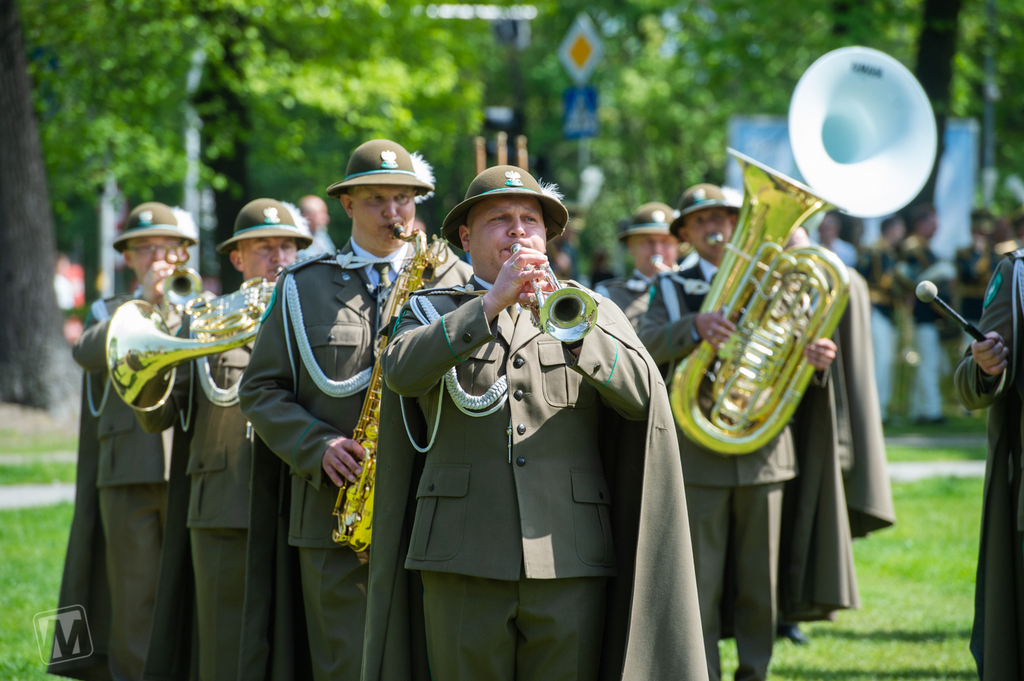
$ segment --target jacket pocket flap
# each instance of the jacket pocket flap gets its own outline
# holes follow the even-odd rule
[[[188,475],[221,471],[227,468],[227,452],[225,447],[219,447],[211,450],[204,451],[196,455],[190,456],[187,471]]]
[[[498,342],[493,341],[477,348],[468,358],[471,359],[480,361],[493,362],[497,359],[499,352]]]
[[[98,435],[101,437],[108,437],[117,434],[129,432],[135,428],[136,420],[133,412],[129,410],[126,413],[121,410],[112,410],[108,408],[101,416],[100,422],[98,426]],[[111,398],[116,398],[116,395],[112,395]]]
[[[250,358],[250,353],[244,348],[235,348],[221,354],[218,359],[219,365],[226,368],[244,369],[247,368]],[[211,361],[211,368],[213,363]]]
[[[463,497],[468,493],[469,477],[471,465],[441,465],[425,467],[417,491],[417,498],[428,497]]]
[[[364,330],[362,324],[344,323],[307,325],[307,334],[311,347],[338,346],[360,346],[363,341]]]
[[[571,472],[573,495],[574,501],[579,503],[602,504],[610,505],[612,500],[607,482],[602,474],[593,472],[572,470]]]
[[[564,366],[566,363],[562,343],[557,341],[539,341],[538,345],[539,361],[542,366]]]

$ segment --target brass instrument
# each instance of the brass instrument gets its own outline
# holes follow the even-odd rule
[[[590,333],[596,324],[598,312],[596,302],[586,291],[577,288],[561,286],[549,264],[542,270],[544,279],[552,288],[551,292],[545,291],[535,278],[532,282],[535,300],[530,306],[534,326],[561,342],[571,343],[580,340]],[[513,256],[521,250],[522,246],[515,242],[510,249]]]
[[[693,441],[722,455],[747,454],[767,444],[785,427],[801,399],[815,368],[802,356],[807,345],[832,334],[847,304],[848,270],[833,253],[817,247],[785,248],[794,231],[814,215],[834,206],[820,196],[826,195],[851,214],[867,217],[889,214],[915,197],[927,179],[934,161],[936,136],[933,114],[924,92],[905,68],[885,54],[864,48],[844,48],[823,56],[807,71],[795,90],[790,110],[790,136],[799,170],[813,183],[814,190],[730,149],[743,172],[744,196],[736,228],[699,312],[720,311],[736,324],[737,331],[717,352],[707,341],[678,365],[671,383],[670,400],[677,424]],[[725,242],[722,233],[707,236],[709,246]]]
[[[658,271],[662,271],[661,266],[664,261],[664,257],[660,254],[655,254],[650,257],[650,262]],[[678,262],[673,262],[671,266],[667,267],[669,271],[679,271],[679,266]]]
[[[132,300],[119,307],[110,320],[106,341],[107,366],[114,389],[127,404],[140,411],[152,411],[165,403],[172,389],[177,366],[196,358],[219,353],[244,345],[254,338],[275,286],[260,277],[244,282],[239,291],[209,301],[196,294],[182,303],[181,299],[185,294],[170,287],[165,290],[164,298],[171,294],[170,305],[181,306],[181,312],[192,316],[190,327],[192,338],[180,338],[170,334],[165,319],[167,313],[144,301]]]
[[[360,415],[352,437],[365,451],[360,478],[355,482],[345,484],[339,491],[333,514],[337,517],[338,527],[332,534],[333,541],[345,545],[357,552],[368,550],[371,541],[376,455],[383,373],[381,360],[388,341],[386,334],[380,334],[375,353],[375,362]],[[425,234],[415,229],[404,235],[402,225],[397,225],[393,237],[412,243],[414,250],[412,257],[399,274],[380,313],[380,327],[396,316],[411,294],[423,286],[423,272],[429,266],[436,268],[446,262],[448,252],[443,242],[436,240],[428,247]]]
[[[201,277],[195,270],[184,265],[182,261],[164,280],[164,290],[162,303],[165,319],[173,311],[180,316],[184,316],[186,307],[193,301],[199,298],[203,288],[203,282]]]

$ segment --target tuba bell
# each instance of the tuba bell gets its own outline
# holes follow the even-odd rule
[[[139,300],[130,301],[119,307],[110,319],[106,341],[106,357],[111,382],[118,395],[130,406],[139,411],[151,411],[163,405],[172,390],[177,366],[196,358],[220,353],[244,345],[254,338],[273,291],[273,285],[261,278],[245,281],[238,291],[209,301],[200,296],[192,296],[183,306],[183,313],[191,316],[190,329],[192,338],[180,338],[170,334],[165,319],[166,313],[149,303]]]
[[[737,455],[752,452],[769,442],[787,425],[815,371],[802,354],[807,345],[832,334],[846,308],[849,281],[846,267],[834,254],[820,247],[785,248],[793,233],[814,215],[837,206],[859,217],[879,217],[901,208],[918,194],[932,170],[936,148],[935,122],[928,99],[910,72],[893,58],[868,48],[850,47],[828,53],[813,64],[799,81],[790,104],[789,129],[794,157],[809,187],[730,149],[742,168],[744,197],[735,231],[699,312],[721,311],[736,324],[737,332],[717,351],[705,341],[675,369],[669,400],[678,425],[691,440],[720,454]]]

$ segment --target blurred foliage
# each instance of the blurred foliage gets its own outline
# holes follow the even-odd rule
[[[591,160],[605,172],[604,190],[590,211],[580,243],[584,257],[597,247],[614,250],[617,221],[642,202],[659,199],[673,205],[684,187],[700,181],[723,182],[728,118],[736,114],[785,115],[796,80],[817,57],[837,47],[860,43],[890,53],[914,71],[924,0],[761,0],[682,0],[670,6],[648,0],[538,2],[529,45],[522,50],[495,39],[494,25],[482,20],[434,20],[413,0],[244,1],[240,0],[21,0],[61,248],[94,244],[94,197],[106,170],[114,172],[132,203],[154,197],[179,203],[185,167],[183,141],[188,71],[196,48],[205,54],[204,79],[214,76],[243,103],[249,123],[200,109],[217,126],[206,131],[205,161],[234,153],[236,144],[247,144],[250,193],[295,201],[304,193],[316,193],[341,176],[350,149],[373,136],[388,136],[423,154],[437,167],[438,195],[420,211],[433,228],[461,196],[473,173],[471,137],[483,130],[483,106],[513,106],[539,175],[562,185],[571,200],[578,189],[578,143],[561,139],[562,91],[571,84],[555,52],[577,12],[587,11],[604,37],[605,56],[592,79],[599,92],[601,132],[591,143]],[[997,0],[996,65],[1002,98],[997,105],[997,166],[1001,177],[1024,172],[1024,90],[1012,87],[1024,64],[1024,3]],[[982,119],[986,9],[983,0],[963,0],[950,108],[952,116]],[[332,201],[335,239],[348,236],[343,211]],[[996,208],[1006,213],[1018,203],[1000,184]],[[228,180],[205,168],[204,182],[221,189]]]

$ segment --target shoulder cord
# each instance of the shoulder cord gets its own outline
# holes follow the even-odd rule
[[[238,392],[240,379],[226,389],[219,388],[213,380],[207,357],[200,357],[196,362],[198,369],[198,379],[204,393],[209,401],[216,406],[225,408],[233,406],[239,403]]]
[[[473,417],[482,417],[492,414],[502,408],[508,397],[507,382],[507,376],[503,375],[482,395],[478,396],[468,394],[459,384],[456,367],[453,366],[444,376],[444,384],[455,405],[464,413]],[[432,323],[441,317],[427,297],[413,297],[410,307],[419,321],[425,325]]]
[[[99,419],[105,407],[108,398],[111,385],[110,380],[105,381],[104,389],[100,404],[98,408],[94,407],[93,402],[91,382],[92,375],[90,372],[86,372],[87,405],[92,416]]]
[[[671,277],[662,275],[660,285],[669,318],[670,323],[674,323],[679,320],[681,316],[678,295]]]
[[[293,310],[292,317],[292,329],[295,335],[300,355],[306,368],[317,387],[325,394],[333,398],[342,398],[351,396],[368,387],[373,369],[373,364],[351,378],[341,381],[335,381],[330,379],[325,375],[313,356],[308,337],[306,333],[297,286],[292,276],[287,276],[284,284],[286,296],[287,307]],[[284,326],[287,330],[287,320]]]
[[[190,361],[189,366],[190,377],[189,382],[188,405],[186,413],[179,412],[179,418],[184,432],[188,432],[190,428],[192,415],[195,374],[195,363]],[[205,361],[205,357],[202,359]]]

